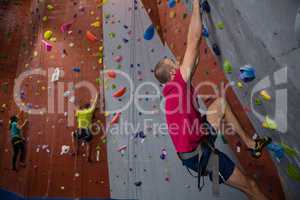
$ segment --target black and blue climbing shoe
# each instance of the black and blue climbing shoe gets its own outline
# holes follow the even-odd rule
[[[249,149],[249,150],[251,153],[252,157],[256,158],[257,159],[261,157],[263,148],[267,146],[267,145],[271,143],[272,139],[269,137],[265,137],[263,138],[259,138],[255,140],[255,148],[253,149]]]

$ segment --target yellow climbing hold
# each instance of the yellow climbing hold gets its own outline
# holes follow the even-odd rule
[[[264,128],[271,129],[272,130],[276,130],[278,126],[276,122],[268,117],[269,116],[266,116],[264,121],[262,125]]]
[[[99,28],[100,26],[100,21],[95,21],[95,22],[91,24],[91,27]]]
[[[266,90],[262,90],[261,89],[260,94],[264,100],[268,101],[271,100],[271,96],[269,94]]]
[[[101,58],[98,59],[98,64],[102,64],[103,63],[103,59]]]
[[[109,112],[105,111],[104,114],[105,117],[108,117],[110,115]]]
[[[108,3],[109,0],[102,0],[102,5],[106,5],[104,4]]]
[[[176,16],[176,12],[175,11],[171,11],[169,14],[170,19],[171,18],[175,18]]]
[[[44,21],[42,22],[46,22],[48,20],[48,16],[43,16],[42,20]]]
[[[47,30],[44,34],[44,39],[49,40],[50,40],[53,35],[53,32],[49,30]]]
[[[237,84],[238,89],[239,88],[243,88],[243,86],[242,82],[238,81]]]
[[[51,11],[54,9],[54,6],[50,4],[48,4],[47,7],[48,10]]]

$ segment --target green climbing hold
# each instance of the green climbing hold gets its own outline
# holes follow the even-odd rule
[[[263,127],[268,129],[275,130],[276,130],[278,126],[276,122],[267,116],[266,115],[264,122],[262,124]]]
[[[223,22],[220,22],[216,24],[216,28],[221,29],[219,30],[223,30],[225,26]]]
[[[227,60],[225,60],[223,64],[223,68],[226,73],[232,73],[232,67],[231,63]]]
[[[281,143],[280,146],[282,146],[283,149],[286,154],[291,157],[297,157],[298,156],[298,152],[293,148],[287,145],[288,144]]]
[[[255,99],[255,104],[257,105],[261,105],[262,103],[262,101],[258,98]]]
[[[116,89],[116,85],[114,84],[112,84],[112,89]]]
[[[299,169],[295,166],[291,164],[289,164],[286,170],[288,176],[294,180],[299,181],[300,181],[300,174]]]
[[[117,35],[113,32],[109,32],[108,34],[111,39],[115,38],[116,36]]]

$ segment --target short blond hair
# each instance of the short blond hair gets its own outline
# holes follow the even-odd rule
[[[163,84],[167,83],[170,79],[170,75],[169,72],[171,68],[171,66],[170,65],[165,63],[166,58],[159,61],[159,62],[155,67],[154,71],[154,75],[158,81],[162,84]]]

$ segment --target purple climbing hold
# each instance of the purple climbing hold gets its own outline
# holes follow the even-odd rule
[[[146,40],[150,40],[154,37],[155,29],[154,25],[152,23],[146,30],[144,33],[144,39]]]
[[[245,82],[249,82],[255,79],[256,75],[255,74],[255,69],[252,67],[248,65],[243,66],[245,67],[240,68],[240,79]]]
[[[174,0],[168,0],[168,7],[171,8],[175,7],[176,5],[176,1]]]

